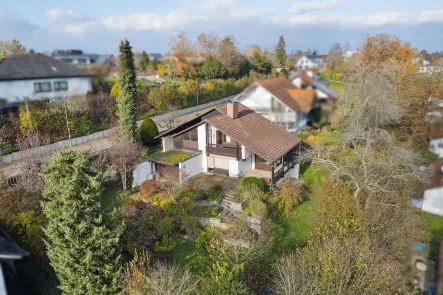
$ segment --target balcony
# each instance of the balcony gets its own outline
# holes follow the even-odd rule
[[[238,160],[240,158],[241,152],[241,151],[238,144],[233,144],[225,143],[223,144],[211,144],[207,145],[206,149],[208,154],[216,155],[235,158]]]

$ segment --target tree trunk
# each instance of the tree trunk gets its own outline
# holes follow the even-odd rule
[[[127,181],[126,179],[127,177],[125,172],[121,172],[121,176],[123,188],[123,190],[126,190],[127,188]]]

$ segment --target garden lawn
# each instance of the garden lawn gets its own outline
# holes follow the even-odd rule
[[[326,171],[322,169],[321,170],[318,166],[308,163],[303,163],[305,164],[301,165],[300,172],[302,174],[302,178],[305,182],[305,186],[309,186],[315,183],[319,183],[321,181],[321,177],[326,175]]]
[[[294,251],[297,245],[306,243],[308,235],[311,229],[311,224],[309,218],[311,209],[313,204],[311,200],[307,200],[297,206],[293,213],[282,217],[282,221],[283,235],[281,242],[279,244],[279,250],[284,251]]]
[[[329,87],[338,92],[340,92],[345,88],[346,84],[346,83],[330,80],[328,80],[329,86]]]
[[[192,272],[196,274],[202,274],[206,271],[209,264],[209,257],[206,255],[199,252],[196,246],[196,243],[192,241],[186,241],[177,244],[174,248],[171,253],[171,258],[173,263],[176,264],[189,267]]]
[[[178,151],[174,150],[175,151],[164,152],[166,153],[160,153],[156,155],[152,156],[154,160],[166,163],[175,164],[191,157],[194,154],[182,151]]]
[[[430,243],[430,251],[429,256],[434,259],[436,258],[439,244],[440,237],[443,236],[443,217],[435,215],[425,212],[421,212],[422,217],[424,221],[427,231],[429,235]]]

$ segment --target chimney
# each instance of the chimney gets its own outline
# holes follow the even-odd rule
[[[227,104],[227,114],[230,118],[235,119],[238,117],[238,101],[234,100],[236,101],[229,101]]]

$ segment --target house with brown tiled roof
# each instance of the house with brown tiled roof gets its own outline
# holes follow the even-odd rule
[[[163,153],[150,159],[154,166],[151,170],[157,173],[167,169],[175,170],[181,182],[199,173],[209,173],[220,174],[232,177],[238,177],[242,175],[259,177],[269,184],[277,183],[287,176],[297,178],[299,171],[299,155],[301,147],[301,140],[295,135],[267,119],[251,109],[235,101],[231,101],[226,104],[215,108],[183,124],[160,135],[163,145]],[[186,153],[190,155],[169,163],[164,159],[169,159],[164,155]]]
[[[310,119],[309,115],[312,109],[318,105],[318,101],[316,95],[316,91],[311,89],[301,89],[297,87],[289,80],[283,77],[257,81],[251,85],[236,97],[239,102],[292,133],[296,133],[302,130],[308,123]]]
[[[319,100],[323,102],[327,101],[336,100],[338,96],[337,92],[330,88],[328,82],[317,75],[311,71],[300,70],[296,72],[291,72],[289,79],[297,88],[315,90],[317,96]]]

